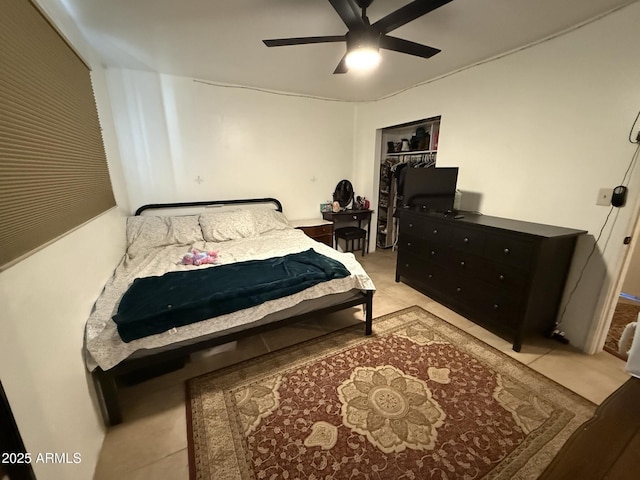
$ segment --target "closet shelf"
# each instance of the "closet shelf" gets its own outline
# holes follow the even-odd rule
[[[437,150],[411,150],[409,151],[405,151],[389,153],[384,154],[389,157],[393,157],[409,155],[433,154],[437,153]]]

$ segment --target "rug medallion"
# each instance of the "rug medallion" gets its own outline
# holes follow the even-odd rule
[[[190,380],[187,385],[190,470],[192,479],[490,479],[536,479],[571,434],[594,413],[595,405],[426,311],[416,306],[374,320],[374,335],[365,338],[362,326],[353,327]]]

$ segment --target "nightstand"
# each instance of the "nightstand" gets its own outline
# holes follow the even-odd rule
[[[304,219],[302,220],[293,220],[289,222],[292,226],[301,230],[309,237],[317,241],[332,247],[333,245],[333,222],[321,219]]]

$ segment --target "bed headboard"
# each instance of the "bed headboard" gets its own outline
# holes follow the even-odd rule
[[[187,202],[156,204],[150,204],[144,205],[138,208],[135,213],[136,216],[143,215],[143,213],[157,215],[184,215],[200,213],[210,208],[222,209],[223,210],[241,206],[244,207],[252,207],[269,205],[277,211],[282,212],[282,205],[280,201],[274,198],[257,198],[255,199],[221,200],[207,201]]]

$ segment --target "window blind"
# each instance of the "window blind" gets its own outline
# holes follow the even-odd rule
[[[1,0],[0,5],[0,267],[7,264],[109,209],[115,205],[90,76],[89,69],[34,5],[29,0]]]

